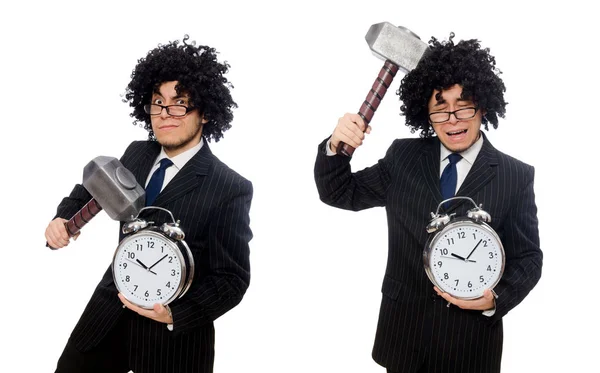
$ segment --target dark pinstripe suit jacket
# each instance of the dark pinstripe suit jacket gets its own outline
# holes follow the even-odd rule
[[[437,137],[426,139],[403,139],[394,141],[384,157],[376,165],[351,174],[350,161],[347,157],[325,155],[325,141],[320,145],[315,167],[315,178],[321,200],[329,205],[350,210],[359,210],[385,205],[388,223],[388,260],[382,288],[383,295],[373,353],[375,361],[393,371],[404,372],[498,372],[500,368],[503,336],[502,317],[525,298],[541,277],[542,253],[539,247],[538,225],[533,185],[534,171],[532,167],[496,150],[484,136],[484,145],[457,195],[470,197],[492,215],[491,227],[499,234],[506,252],[506,267],[504,275],[495,289],[498,295],[495,315],[489,318],[476,311],[462,310],[456,307],[446,307],[446,302],[436,295],[423,267],[422,253],[428,237],[425,227],[442,199],[439,185],[440,165],[440,143]],[[473,205],[460,201],[448,210],[462,216]]]
[[[252,184],[227,167],[213,155],[205,141],[203,147],[177,174],[159,195],[154,204],[170,210],[176,219],[181,220],[181,225],[195,260],[196,270],[192,286],[184,297],[171,303],[174,322],[174,332],[169,332],[165,325],[137,315],[123,309],[113,282],[112,274],[109,268],[93,294],[70,338],[77,348],[83,351],[89,350],[99,343],[121,317],[131,317],[129,334],[131,339],[131,351],[130,364],[135,373],[146,372],[212,372],[214,356],[214,334],[213,321],[240,302],[249,284],[250,277],[249,254],[249,245],[252,235],[249,225],[249,212],[252,195]],[[143,185],[161,148],[157,142],[137,141],[130,145],[121,159],[122,164],[133,172],[139,184]],[[78,184],[69,196],[62,201],[58,208],[58,217],[69,218],[92,197]],[[151,209],[149,214],[141,217],[157,222],[171,221],[167,214]]]

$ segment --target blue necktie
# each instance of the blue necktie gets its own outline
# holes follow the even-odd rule
[[[441,191],[443,200],[453,197],[455,194],[457,182],[457,172],[456,163],[462,159],[461,154],[453,153],[448,156],[449,164],[445,168],[442,173],[440,180]]]
[[[146,206],[152,205],[160,192],[162,188],[163,183],[165,174],[165,170],[173,164],[171,160],[167,158],[163,158],[160,162],[160,166],[153,174],[146,188]]]

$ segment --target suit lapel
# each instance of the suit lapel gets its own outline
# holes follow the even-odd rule
[[[425,180],[425,188],[437,203],[441,202],[442,197],[440,189],[439,178],[440,156],[440,143],[438,138],[434,137],[429,141],[427,141],[422,149],[421,155],[419,158],[421,173]]]
[[[198,178],[207,175],[214,160],[214,156],[210,150],[207,142],[204,140],[204,144],[197,154],[193,156],[160,193],[155,201],[154,205],[159,206],[164,205],[175,199],[179,198],[198,186]]]
[[[148,141],[146,146],[139,155],[138,162],[139,162],[135,168],[132,171],[138,183],[144,188],[150,172],[154,164],[154,162],[160,153],[161,147],[156,141]]]

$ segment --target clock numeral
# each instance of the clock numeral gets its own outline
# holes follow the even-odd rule
[[[147,242],[148,248],[154,248],[154,242],[150,241]]]
[[[135,259],[135,253],[131,252],[128,252],[127,255],[129,259]]]
[[[444,279],[447,280],[449,279],[449,277],[448,273],[444,273]]]
[[[445,248],[441,250],[442,254],[443,255],[448,255],[448,249]]]
[[[150,295],[148,291],[147,290],[144,294],[144,296],[148,297]]]
[[[488,265],[487,270],[488,271],[492,271],[492,269],[490,265]]]
[[[128,274],[125,278],[126,283],[127,282],[130,282],[130,277]]]
[[[474,233],[472,233],[475,240],[477,239],[476,234]]]
[[[437,264],[441,269],[443,263],[441,262],[443,261],[438,261]]]
[[[494,255],[493,252],[489,252],[489,259],[493,259]]]
[[[172,263],[173,257],[171,256],[168,257],[169,263]]]
[[[452,245],[454,244],[454,240],[453,238],[449,238],[448,240],[447,238],[448,244],[448,245]]]
[[[481,275],[479,278],[480,282],[484,282],[484,277]]]
[[[467,285],[469,288],[472,288],[472,283],[469,281]]]
[[[176,272],[173,268],[171,271],[171,276],[175,276],[176,274]]]
[[[157,296],[161,296],[161,289],[157,289]]]
[[[134,291],[137,291],[138,285],[134,285]]]
[[[465,237],[465,232],[457,232],[458,238],[460,239],[464,239]]]
[[[127,263],[122,263],[123,268],[126,269],[127,267]]]
[[[141,244],[136,244],[136,250],[138,251],[142,251],[143,249],[143,245]]]
[[[170,282],[170,281],[166,283],[168,284],[164,285],[169,288],[171,287]]]
[[[456,286],[460,285],[459,284],[459,280],[457,279],[453,281],[457,282],[456,283]]]
[[[487,247],[487,241],[482,241],[483,245],[483,247]]]

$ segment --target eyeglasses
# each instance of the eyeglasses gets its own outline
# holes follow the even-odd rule
[[[464,120],[473,118],[478,110],[478,107],[470,107],[468,108],[464,108],[460,109],[450,112],[436,112],[429,114],[429,118],[432,123],[442,123],[450,120],[450,115],[453,114],[457,120]]]
[[[144,104],[144,110],[147,114],[152,115],[160,115],[163,109],[166,109],[168,115],[176,117],[180,117],[184,116],[189,112],[195,109],[195,107],[189,107],[182,105],[169,105],[165,106],[156,104]]]

